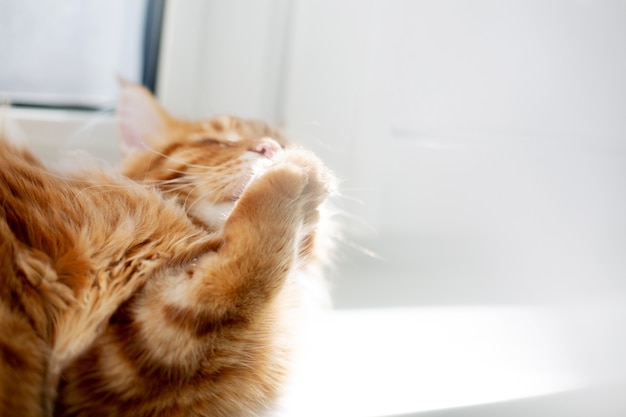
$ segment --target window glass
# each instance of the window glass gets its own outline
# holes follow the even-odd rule
[[[0,98],[19,104],[90,107],[107,107],[115,103],[117,75],[136,81],[142,81],[143,49],[147,0],[92,0],[88,1],[76,0],[0,0],[0,60]]]

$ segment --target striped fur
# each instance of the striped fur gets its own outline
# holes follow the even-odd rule
[[[218,240],[218,247],[185,265],[167,269],[152,278],[114,313],[106,328],[89,349],[64,369],[55,414],[59,416],[257,416],[271,409],[288,372],[290,315],[297,304],[300,278],[311,276],[324,257],[319,233],[320,207],[334,188],[332,177],[316,157],[302,150],[288,149],[279,135],[264,124],[226,116],[202,122],[181,121],[171,117],[140,87],[125,83],[119,113],[120,125],[126,147],[133,150],[124,164],[124,174],[175,201],[187,214],[190,222]]]
[[[147,281],[170,270],[184,268],[196,258],[215,249],[218,243],[215,237],[193,224],[179,206],[163,199],[161,194],[121,177],[112,177],[98,171],[69,174],[52,173],[27,152],[0,139],[0,416],[34,416],[51,415],[59,371],[70,363],[90,345],[120,305]]]

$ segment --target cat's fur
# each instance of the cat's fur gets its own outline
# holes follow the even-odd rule
[[[122,302],[129,298],[146,280],[153,279],[176,268],[184,268],[196,258],[217,247],[218,242],[188,220],[185,211],[172,202],[165,201],[161,195],[127,179],[112,177],[98,171],[60,175],[50,172],[29,152],[0,139],[0,416],[38,416],[51,414],[59,372],[90,344]]]
[[[231,117],[222,117],[202,122],[190,122],[174,119],[163,110],[145,89],[124,83],[119,112],[120,125],[125,146],[133,149],[124,164],[124,174],[174,201],[187,213],[189,222],[204,230],[215,244],[211,250],[186,263],[180,262],[152,277],[115,312],[104,331],[90,348],[64,369],[55,416],[245,416],[260,415],[271,407],[285,377],[289,351],[289,316],[297,302],[302,278],[309,279],[321,260],[320,207],[334,187],[333,178],[316,157],[306,151],[283,149],[286,144],[277,133],[264,124]],[[145,220],[157,224],[160,220],[154,216]]]

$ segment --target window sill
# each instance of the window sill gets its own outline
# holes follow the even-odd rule
[[[110,162],[115,162],[119,160],[120,154],[116,136],[114,115],[109,112],[28,108],[8,108],[8,134],[12,139],[25,144],[46,162],[53,162],[61,158],[64,151],[83,150],[100,159]]]
[[[329,311],[316,322],[316,329],[304,341],[306,349],[300,361],[293,386],[293,395],[288,397],[297,410],[289,415],[311,416],[350,416],[373,417],[407,415],[478,416],[527,415],[552,417],[570,415],[626,415],[626,403],[620,400],[626,380],[626,363],[622,356],[625,339],[619,335],[626,316],[626,308],[617,304],[613,306],[547,308],[533,307],[451,307]]]

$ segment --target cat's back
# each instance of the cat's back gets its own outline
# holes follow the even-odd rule
[[[13,258],[34,259],[38,262],[47,262],[55,272],[58,279],[75,292],[79,292],[82,277],[94,271],[110,269],[111,264],[132,255],[145,258],[157,254],[143,251],[152,243],[156,251],[173,252],[176,240],[200,234],[198,229],[189,222],[184,212],[174,204],[163,200],[162,196],[153,190],[121,176],[108,173],[98,167],[69,173],[51,171],[27,150],[13,145],[0,138],[0,219],[2,239],[13,247]]]
[[[14,415],[33,416],[41,415],[50,405],[43,399],[50,395],[46,386],[48,365],[54,331],[51,322],[55,310],[59,311],[74,297],[71,289],[58,281],[54,268],[54,252],[63,251],[69,235],[67,228],[55,220],[50,200],[44,197],[45,190],[55,189],[56,185],[39,162],[31,154],[0,139],[0,354],[0,414],[11,411]]]
[[[98,167],[69,173],[51,171],[27,150],[13,145],[0,138],[0,237],[7,248],[2,255],[13,270],[2,277],[4,286],[17,286],[28,296],[29,290],[45,304],[45,321],[58,320],[54,315],[74,298],[84,298],[85,294],[95,288],[101,293],[111,288],[110,283],[127,276],[146,274],[162,265],[194,257],[198,251],[204,250],[208,240],[187,218],[183,210],[172,202],[165,201],[156,191],[118,175],[109,174]],[[46,340],[54,340],[54,326],[38,329]]]
[[[64,255],[73,257],[74,269],[79,268],[79,257],[69,253],[74,246],[76,234],[72,227],[76,222],[76,213],[69,204],[71,196],[70,189],[64,186],[64,181],[56,178],[29,152],[0,139],[0,238],[2,242],[1,262],[2,272],[0,278],[4,294],[0,300],[10,300],[12,309],[17,309],[18,299],[24,304],[25,314],[30,317],[40,337],[47,341],[54,336],[48,326],[44,326],[45,316],[51,313],[45,310],[52,306],[43,303],[44,298],[63,304],[71,294],[65,286],[53,287],[58,277],[55,268]],[[84,272],[76,270],[77,274]]]
[[[152,273],[165,265],[171,265],[193,258],[211,243],[188,219],[181,209],[166,201],[155,191],[119,176],[110,175],[96,168],[70,174],[50,170],[28,151],[0,138],[0,416],[11,410],[11,415],[39,415],[48,408],[59,370],[89,345],[102,325],[121,303],[129,297]]]
[[[99,250],[98,241],[104,241],[104,236],[109,236],[124,212],[132,209],[133,194],[131,190],[124,192],[124,187],[98,170],[78,176],[53,172],[46,167],[26,149],[11,144],[0,139],[0,228],[1,237],[7,247],[1,256],[10,258],[4,262],[12,265],[13,273],[3,274],[3,279],[17,281],[9,284],[19,285],[26,293],[29,287],[24,287],[23,278],[36,290],[33,294],[53,304],[64,302],[63,298],[72,297],[68,290],[75,295],[79,293],[81,286],[86,285],[86,278],[94,269],[93,249]],[[42,334],[46,339],[53,338],[54,334]],[[106,193],[116,188],[115,196]],[[56,295],[47,292],[56,288]]]

